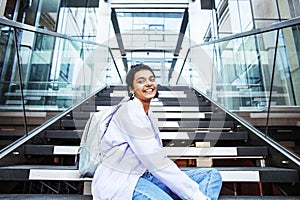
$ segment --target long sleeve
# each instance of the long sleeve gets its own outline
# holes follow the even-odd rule
[[[144,113],[140,102],[140,106],[137,102],[128,104],[128,109],[123,109],[122,113],[118,115],[118,119],[114,119],[117,121],[120,128],[125,134],[126,139],[128,142],[130,147],[134,154],[143,165],[157,178],[163,183],[167,186],[182,199],[194,199],[197,195],[197,199],[205,199],[205,196],[200,192],[198,184],[192,180],[183,172],[176,166],[176,164],[167,157],[162,146],[160,139],[157,132],[158,129],[152,119]],[[203,198],[198,198],[202,195]]]

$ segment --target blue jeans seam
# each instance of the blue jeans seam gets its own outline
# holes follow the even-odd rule
[[[134,192],[138,193],[138,196],[142,196],[144,198],[148,198],[146,199],[150,200],[152,199],[148,197],[150,196],[148,196],[142,192],[141,192],[137,190]]]

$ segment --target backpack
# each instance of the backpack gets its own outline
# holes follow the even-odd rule
[[[98,112],[92,113],[91,114],[85,126],[81,140],[79,150],[79,169],[80,177],[93,177],[95,171],[98,166],[102,161],[102,158],[99,147],[99,144],[105,133],[112,118],[114,114],[119,108],[122,104],[121,103],[111,107]]]

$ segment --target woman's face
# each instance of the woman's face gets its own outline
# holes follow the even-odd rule
[[[134,93],[136,98],[141,99],[139,100],[150,102],[150,101],[156,94],[157,90],[157,86],[155,80],[155,78],[152,72],[148,70],[141,70],[137,72],[136,72],[134,76],[133,84],[134,88],[130,89],[132,90],[130,91]]]

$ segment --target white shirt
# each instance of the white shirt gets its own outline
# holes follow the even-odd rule
[[[167,157],[164,151],[160,137],[157,122],[150,111],[146,114],[140,101],[136,98],[124,103],[115,114],[112,119],[107,130],[104,137],[100,143],[100,147],[101,151],[104,155],[103,161],[96,170],[92,184],[92,194],[95,199],[108,200],[128,200],[132,199],[133,192],[139,177],[147,170],[151,172],[154,176],[167,186],[182,199],[194,199],[195,195],[203,195],[200,191],[197,183],[192,180],[183,172],[178,168],[176,164]]]

